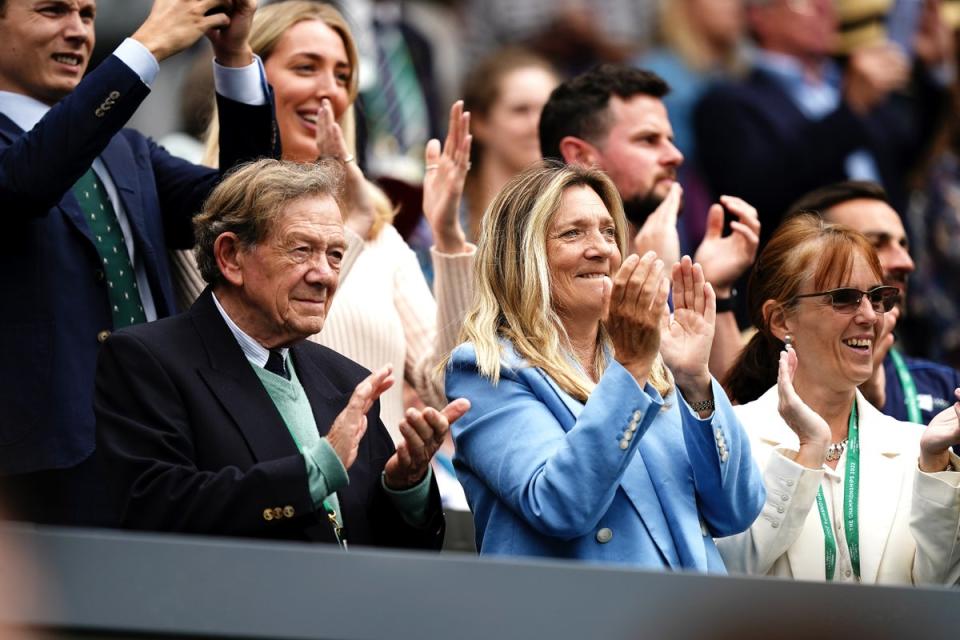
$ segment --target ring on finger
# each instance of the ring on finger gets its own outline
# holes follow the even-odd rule
[[[438,169],[439,165],[437,164],[429,164],[425,166],[425,171],[427,172],[432,171]]]

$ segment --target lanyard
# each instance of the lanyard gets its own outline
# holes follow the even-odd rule
[[[914,423],[923,424],[919,406],[916,386],[903,357],[896,349],[892,348],[888,351],[892,361],[899,381],[904,393],[904,399],[907,412],[908,421]]]
[[[859,532],[858,520],[859,456],[858,414],[855,400],[848,424],[848,442],[846,451],[847,455],[844,476],[843,520],[847,544],[854,573],[859,582],[860,575]],[[832,530],[831,522],[823,492],[822,486],[817,493],[817,505],[824,533],[825,551],[825,569],[826,581],[834,580],[836,567],[837,543]]]

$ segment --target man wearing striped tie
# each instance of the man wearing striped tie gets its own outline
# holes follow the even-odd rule
[[[222,140],[220,166],[227,168],[262,155],[278,154],[269,95],[260,66],[247,42],[256,0],[156,0],[145,23],[85,78],[94,43],[95,0],[0,0],[0,210],[6,229],[6,246],[0,259],[0,326],[0,498],[9,517],[39,522],[66,524],[109,524],[112,518],[103,495],[94,448],[93,373],[100,344],[116,329],[176,313],[166,250],[170,247],[187,248],[193,245],[191,218],[221,176],[220,172],[186,163],[124,125],[148,94],[162,60],[187,48],[205,34],[213,44]]]

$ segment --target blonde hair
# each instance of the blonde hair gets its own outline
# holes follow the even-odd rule
[[[349,106],[338,121],[344,134],[349,152],[356,156],[356,131],[354,105],[359,91],[359,56],[357,46],[347,21],[335,7],[327,3],[310,0],[285,0],[257,9],[250,34],[250,44],[253,52],[265,62],[272,54],[284,34],[295,25],[305,21],[320,20],[340,36],[345,48],[350,69],[350,77],[347,85],[348,89]],[[375,220],[370,230],[369,238],[375,238],[384,226],[391,223],[396,213],[396,209],[383,192],[373,184],[368,182],[368,194],[375,210]],[[206,133],[203,163],[209,166],[217,166],[219,153],[219,124],[214,104],[214,112]]]
[[[497,384],[500,375],[501,337],[509,340],[517,352],[533,366],[541,368],[568,394],[584,403],[596,385],[570,359],[571,345],[553,303],[546,245],[548,231],[559,209],[563,193],[571,187],[584,186],[596,192],[614,219],[618,248],[622,257],[627,247],[627,224],[618,192],[610,179],[602,171],[547,161],[528,169],[510,180],[489,206],[483,217],[476,259],[474,304],[466,316],[461,338],[474,344],[480,373]],[[672,389],[672,378],[658,355],[650,379],[651,384],[664,396]],[[596,375],[601,375],[606,365],[606,351],[612,351],[612,342],[601,323],[595,358]]]
[[[719,63],[719,67],[730,73],[739,73],[745,70],[746,60],[741,51],[736,47],[732,47],[721,60],[715,60],[704,40],[703,36],[691,28],[689,13],[691,9],[687,0],[660,0],[660,36],[663,44],[674,50],[689,67],[699,72],[706,72]]]

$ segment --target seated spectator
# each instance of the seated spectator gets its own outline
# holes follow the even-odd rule
[[[936,132],[947,94],[942,79],[935,74],[945,59],[943,47],[917,45],[917,73],[909,94],[901,92],[911,80],[911,65],[899,47],[891,43],[880,43],[855,49],[842,69],[830,57],[835,48],[837,27],[833,0],[748,0],[748,24],[758,47],[750,74],[743,82],[718,85],[706,93],[694,113],[699,160],[703,175],[715,193],[734,193],[758,207],[764,227],[761,245],[770,236],[791,203],[806,192],[823,185],[847,179],[868,180],[884,184],[897,211],[906,205],[906,175],[913,169]],[[917,35],[925,42],[936,38],[929,28]]]
[[[433,296],[418,266],[416,257],[390,222],[395,210],[382,193],[373,191],[356,162],[351,147],[353,103],[357,93],[358,58],[353,37],[344,17],[329,4],[304,0],[285,0],[262,8],[255,18],[250,37],[252,49],[262,57],[276,99],[279,131],[284,159],[309,163],[326,156],[344,159],[347,169],[344,210],[347,243],[340,278],[342,285],[321,333],[310,338],[354,360],[371,370],[394,365],[398,380],[406,380],[428,406],[443,407],[443,381],[436,374],[438,364],[456,344],[456,335],[472,293],[473,246],[466,242],[458,217],[459,201],[470,157],[469,117],[458,102],[451,108],[447,139],[443,147],[435,139],[427,145],[423,211],[434,232],[431,256],[436,278]],[[398,427],[404,415],[402,384],[396,384],[381,397],[382,418],[395,442],[402,440]],[[208,158],[218,148],[220,140],[215,126],[208,134]]]
[[[751,438],[751,450],[764,471],[767,501],[760,516],[746,532],[717,542],[730,571],[804,579],[885,584],[954,584],[960,575],[960,547],[956,544],[960,515],[960,460],[948,448],[960,439],[960,402],[937,415],[927,428],[885,417],[856,390],[874,372],[874,353],[881,334],[884,314],[895,307],[898,288],[883,284],[883,272],[869,239],[847,227],[825,223],[812,213],[789,218],[774,234],[758,260],[749,287],[750,316],[758,329],[735,366],[727,383],[735,402],[747,403],[734,409]]]
[[[98,364],[94,407],[97,418],[97,440],[124,528],[244,536],[408,547],[439,548],[443,534],[443,518],[429,463],[451,423],[461,415],[469,403],[457,400],[442,410],[409,411],[399,426],[403,439],[396,451],[380,419],[377,399],[394,381],[390,366],[371,373],[339,354],[304,339],[320,331],[338,285],[338,272],[346,246],[337,198],[342,165],[328,160],[315,165],[263,160],[234,172],[214,191],[196,220],[198,265],[209,286],[186,314],[115,333],[103,346]]]
[[[895,348],[893,331],[906,307],[909,278],[915,269],[909,250],[910,245],[900,217],[890,205],[883,188],[874,183],[849,181],[826,186],[805,195],[791,207],[791,211],[806,211],[818,213],[828,222],[842,224],[863,234],[873,245],[883,270],[883,283],[898,288],[900,303],[884,316],[884,329],[874,351],[874,374],[858,387],[864,397],[885,414],[898,420],[926,424],[938,413],[954,403],[954,391],[960,384],[960,372],[928,360],[908,357]]]
[[[477,298],[462,330],[467,342],[453,351],[446,371],[447,396],[465,396],[473,406],[454,431],[457,470],[475,518],[477,546],[481,554],[539,556],[619,563],[651,569],[688,569],[721,573],[725,570],[711,536],[719,537],[741,532],[757,515],[764,499],[760,476],[728,400],[707,369],[713,333],[715,295],[699,267],[686,257],[670,269],[652,252],[627,257],[626,221],[614,184],[599,170],[551,164],[527,170],[509,182],[491,205],[479,240]],[[672,276],[676,311],[671,320],[666,305]]]

